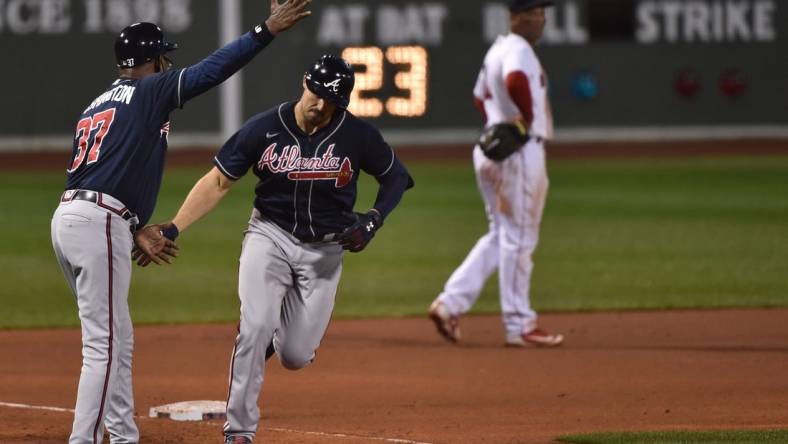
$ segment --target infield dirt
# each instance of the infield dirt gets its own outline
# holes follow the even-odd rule
[[[425,443],[546,443],[563,433],[624,430],[788,428],[788,309],[751,310],[639,312],[543,315],[542,326],[567,334],[566,346],[558,349],[504,349],[498,316],[469,316],[462,319],[464,343],[454,346],[441,340],[427,319],[334,320],[312,366],[297,372],[286,371],[275,359],[269,361],[261,403],[263,418],[257,442],[304,443],[416,442]],[[134,378],[137,415],[145,416],[151,406],[184,400],[225,399],[229,357],[235,333],[234,324],[177,326],[144,326],[136,328]],[[80,335],[77,329],[0,331],[0,402],[73,408],[80,364]],[[72,413],[0,407],[0,442],[65,443],[70,429]],[[141,417],[138,421],[144,443],[221,443],[221,422],[187,423]]]

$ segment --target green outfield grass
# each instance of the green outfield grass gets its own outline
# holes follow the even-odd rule
[[[535,258],[532,304],[540,311],[788,306],[788,157],[757,157],[749,158],[594,159],[550,161],[551,187],[542,228],[542,240]],[[422,315],[445,281],[487,226],[469,162],[435,162],[409,165],[417,183],[363,254],[347,254],[335,316],[351,317]],[[238,183],[217,210],[181,237],[182,255],[173,266],[134,270],[130,302],[135,323],[153,323],[237,320],[236,273],[242,233],[251,208],[253,181],[251,175]],[[1,173],[0,178],[0,246],[0,308],[0,327],[78,326],[75,306],[51,252],[49,224],[63,181],[61,173]],[[171,218],[195,180],[205,171],[200,169],[180,169],[167,172],[154,221]],[[495,312],[498,308],[496,281],[491,279],[474,311]],[[374,182],[364,179],[359,205],[365,209],[374,198]]]
[[[788,430],[742,430],[740,431],[711,431],[707,432],[691,431],[610,433],[601,433],[568,435],[557,438],[559,442],[578,444],[783,444],[788,442]]]

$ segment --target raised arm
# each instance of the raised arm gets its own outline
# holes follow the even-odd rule
[[[259,25],[253,30],[214,52],[200,62],[183,70],[180,74],[179,84],[180,88],[177,106],[181,107],[187,101],[205,92],[218,85],[249,63],[255,56],[273,40],[274,36],[289,29],[299,21],[312,13],[307,8],[312,0],[289,0],[281,4],[276,0],[271,0],[271,14],[264,24]]]

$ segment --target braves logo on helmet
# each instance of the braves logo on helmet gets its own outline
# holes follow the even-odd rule
[[[354,72],[349,64],[344,60],[338,57],[331,55],[324,55],[317,61],[313,65],[305,74],[306,87],[313,93],[333,103],[340,108],[346,108],[349,103],[355,80]]]
[[[331,88],[332,92],[337,93],[339,92],[340,80],[342,79],[336,79],[335,81],[323,83],[323,86],[327,88]]]

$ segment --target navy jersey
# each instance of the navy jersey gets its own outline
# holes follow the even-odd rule
[[[396,206],[405,190],[413,185],[412,179],[391,148],[383,139],[378,130],[345,110],[337,109],[328,125],[309,136],[297,126],[294,111],[295,103],[290,101],[253,117],[225,143],[214,159],[214,163],[223,174],[233,180],[239,179],[252,167],[254,174],[260,179],[255,188],[254,206],[265,216],[301,240],[322,239],[328,234],[340,232],[356,220],[352,212],[356,200],[357,180],[361,170],[373,176],[382,184],[374,207],[385,217]]]
[[[106,193],[122,201],[129,210],[137,214],[142,225],[148,221],[154,209],[163,174],[170,128],[169,112],[181,107],[190,99],[219,84],[246,64],[274,38],[266,28],[258,34],[251,32],[220,49],[196,65],[147,76],[141,79],[118,78],[83,111],[77,125],[72,155],[67,171],[66,189],[84,189]]]

